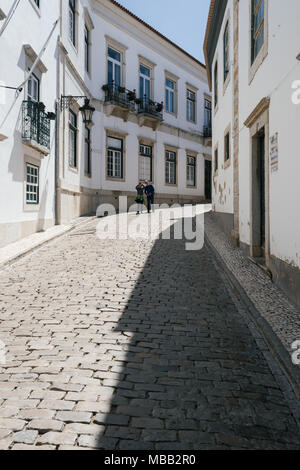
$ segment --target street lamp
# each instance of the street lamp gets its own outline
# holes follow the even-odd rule
[[[85,96],[61,96],[61,110],[69,108],[70,106],[73,101],[77,101],[80,99],[84,99],[85,101],[83,106],[79,109],[82,114],[83,119],[83,123],[88,125],[92,123],[92,117],[95,110],[95,108],[91,106],[90,105],[90,100]]]
[[[83,123],[88,125],[92,123],[92,118],[94,111],[95,113],[95,108],[91,106],[90,105],[90,100],[86,98],[85,101],[84,106],[79,109],[82,114],[83,118]]]

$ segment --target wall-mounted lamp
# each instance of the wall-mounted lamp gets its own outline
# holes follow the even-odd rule
[[[90,105],[90,100],[85,96],[61,96],[61,110],[69,108],[73,101],[77,101],[80,99],[84,99],[84,105],[79,109],[82,114],[84,124],[91,124],[92,122],[92,117],[95,110],[95,108],[91,106]]]

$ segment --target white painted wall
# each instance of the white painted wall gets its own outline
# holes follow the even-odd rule
[[[39,153],[21,144],[21,111],[22,101],[27,97],[24,89],[8,115],[4,124],[0,129],[0,134],[4,134],[8,138],[0,143],[0,246],[33,232],[37,229],[41,229],[54,223],[54,123],[51,124],[51,154],[42,159]],[[40,12],[31,0],[21,1],[14,15],[0,39],[0,81],[7,86],[18,86],[24,81],[27,70],[27,64],[23,44],[29,44],[38,55],[51,30],[53,24],[59,17],[58,2],[41,2]],[[56,44],[59,27],[53,35],[42,59],[48,70],[41,78],[41,100],[46,104],[46,110],[54,112],[56,93]],[[40,166],[40,206],[25,207],[24,193],[25,179],[25,163],[29,157]],[[8,112],[15,98],[15,92],[11,90],[2,90],[0,105],[0,124]],[[12,0],[1,0],[1,8],[7,16],[12,4]],[[1,21],[0,28],[5,23]]]
[[[293,82],[300,79],[300,62],[295,59],[300,52],[299,34],[300,4],[298,0],[289,0],[287,6],[280,0],[269,0],[268,17],[268,55],[258,70],[251,84],[249,86],[248,67],[250,50],[249,41],[249,6],[248,1],[239,2],[240,8],[240,58],[239,63],[240,85],[240,156],[239,160],[240,196],[240,233],[241,241],[250,244],[250,186],[249,170],[250,165],[249,130],[242,125],[263,97],[270,97],[270,137],[278,131],[279,137],[279,171],[270,174],[270,249],[272,255],[296,267],[300,268],[300,220],[299,213],[300,191],[299,179],[300,169],[300,160],[299,156],[300,142],[299,124],[300,120],[300,106],[292,103],[292,86]]]
[[[233,145],[233,0],[229,0],[226,8],[213,62],[212,71],[212,88],[213,86],[212,96],[214,97],[215,93],[214,76],[215,65],[218,61],[218,105],[215,107],[213,98],[213,124],[212,128],[213,134],[213,143],[212,147],[213,163],[213,171],[215,168],[215,150],[218,145],[218,171],[213,173],[213,197],[212,195],[213,208],[216,212],[233,214],[233,161],[232,157]],[[229,82],[224,83],[223,61],[224,57],[223,52],[223,37],[227,21],[229,21],[229,35],[230,65]],[[225,132],[229,125],[231,129],[230,134],[231,160],[230,165],[225,168],[224,155],[224,142]]]

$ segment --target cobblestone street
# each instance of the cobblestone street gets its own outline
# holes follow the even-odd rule
[[[5,344],[6,364],[0,364],[0,449],[101,449],[140,450],[263,449],[300,449],[300,435],[295,410],[297,406],[296,399],[261,336],[252,323],[246,309],[235,294],[208,246],[199,251],[186,251],[184,240],[130,241],[98,240],[95,232],[98,221],[94,220],[33,252],[0,272],[0,340]]]

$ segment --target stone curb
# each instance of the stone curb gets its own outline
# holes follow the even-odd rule
[[[232,287],[237,291],[240,296],[242,301],[249,312],[250,316],[269,348],[292,387],[298,401],[300,401],[300,368],[292,363],[291,357],[269,324],[261,315],[251,300],[238,280],[229,268],[228,268],[217,250],[205,234],[205,241],[215,256],[217,262],[224,272]]]
[[[17,253],[7,260],[1,263],[0,264],[0,271],[10,265],[37,249],[48,243],[60,238],[67,234],[84,225],[93,221],[97,217],[92,217],[87,220],[78,223],[71,226],[67,226],[67,228],[61,232],[54,235],[40,242],[38,242],[18,253]]]

